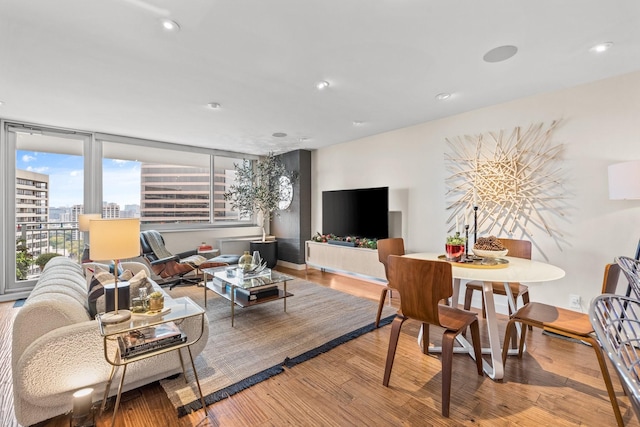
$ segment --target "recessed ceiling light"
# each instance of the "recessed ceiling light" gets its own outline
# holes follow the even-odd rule
[[[593,46],[590,49],[591,52],[600,53],[604,52],[611,48],[613,46],[613,42],[603,42],[605,43],[600,43]]]
[[[172,20],[168,19],[162,19],[161,22],[164,30],[171,32],[176,32],[180,30],[180,27],[178,23]]]
[[[435,96],[435,98],[438,100],[445,100],[451,97],[451,94],[449,93],[440,93]]]
[[[306,137],[300,137],[299,139],[298,137],[298,142],[302,143],[307,141],[310,139]]]
[[[2,101],[0,101],[0,106],[4,104],[4,102]]]
[[[316,88],[319,90],[323,90],[329,87],[330,86],[329,82],[325,81],[321,81],[316,84]]]
[[[219,103],[215,102],[210,102],[212,103],[208,103],[207,106],[212,109],[220,109],[221,107],[221,105]]]
[[[360,126],[364,124],[364,122],[359,120],[355,120],[354,122],[353,120],[353,125],[356,126]]]
[[[486,62],[492,63],[504,61],[512,57],[517,53],[518,49],[516,46],[509,45],[505,45],[490,50],[483,56],[483,60]]]
[[[287,135],[286,133],[282,132],[276,132],[272,134],[273,137],[277,137],[279,138],[286,137]]]

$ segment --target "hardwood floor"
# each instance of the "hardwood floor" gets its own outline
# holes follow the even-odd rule
[[[593,351],[585,345],[541,334],[537,329],[527,335],[528,351],[521,360],[510,356],[507,362],[504,381],[498,382],[477,375],[472,359],[464,355],[455,355],[452,389],[450,418],[443,418],[440,413],[441,377],[439,355],[423,355],[415,340],[419,327],[418,323],[407,321],[399,343],[389,387],[381,386],[390,328],[384,327],[360,337],[272,378],[208,407],[208,416],[201,410],[179,419],[160,386],[152,384],[125,394],[117,418],[117,426],[273,426],[290,425],[321,426],[382,425],[433,426],[479,425],[484,426],[614,426],[615,420]],[[380,293],[380,285],[352,278],[311,269],[307,272],[279,268],[284,272],[333,288],[377,301]],[[5,362],[2,369],[2,426],[16,425],[11,418],[10,329],[15,312],[11,303],[1,303],[0,308],[1,353]],[[640,426],[613,370],[612,375],[624,418],[628,426]],[[67,427],[70,421],[66,415],[39,424],[39,427]],[[112,414],[108,411],[96,419],[98,427],[109,426]],[[439,332],[431,331],[432,340],[439,342]],[[506,323],[503,317],[501,324],[501,334]],[[392,304],[399,302],[395,294]]]

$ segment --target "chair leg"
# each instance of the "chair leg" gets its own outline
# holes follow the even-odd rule
[[[523,305],[529,304],[530,300],[528,290],[522,294],[522,297]],[[532,325],[528,325],[529,332],[530,331],[534,330],[533,329]]]
[[[478,375],[484,375],[483,370],[482,348],[481,344],[479,328],[479,323],[476,319],[469,327],[471,331],[472,341],[476,363]]]
[[[469,311],[471,307],[472,296],[473,294],[473,289],[468,287],[467,286],[465,293],[464,306],[464,310],[465,310]]]
[[[505,332],[505,336],[504,343],[502,349],[502,353],[503,367],[506,363],[509,348],[509,344],[511,340],[511,335],[513,330],[515,330],[515,319],[512,319],[508,321]]]
[[[442,339],[442,415],[445,417],[449,417],[451,386],[452,371],[453,347],[456,334],[450,331],[444,331]]]
[[[430,330],[430,325],[427,323],[423,323],[422,326],[422,332],[423,330],[422,339],[422,350],[423,354],[429,354],[429,350],[430,336],[429,334]]]
[[[589,337],[580,338],[590,343],[596,354],[596,355],[610,400],[613,408],[614,413],[618,426],[623,427],[624,423],[619,406],[612,383],[608,368],[600,344],[593,338],[589,336]]]
[[[406,318],[396,315],[392,323],[390,338],[387,357],[385,366],[385,370],[383,380],[383,385],[388,386],[389,381],[392,368],[393,364],[401,327]]]
[[[376,328],[378,328],[382,312],[386,298],[387,292],[389,291],[388,287],[385,286],[382,290],[381,292],[377,314],[374,326]]]
[[[527,331],[527,327],[525,326],[531,326],[524,323],[522,323],[521,331],[521,335],[518,353],[518,358],[522,358]],[[515,324],[513,328],[515,332]]]

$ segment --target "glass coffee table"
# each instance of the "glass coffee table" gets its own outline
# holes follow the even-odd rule
[[[203,269],[204,277],[204,294],[205,308],[207,304],[207,288],[231,302],[231,325],[234,326],[235,306],[248,307],[276,300],[283,299],[284,309],[286,313],[286,299],[294,295],[287,291],[287,282],[295,278],[270,269],[257,274],[243,277],[236,268],[226,266]],[[207,280],[207,276],[211,276],[211,281]]]

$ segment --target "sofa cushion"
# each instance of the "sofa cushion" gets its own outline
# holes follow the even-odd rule
[[[87,297],[88,301],[89,313],[92,318],[96,316],[97,313],[104,310],[104,307],[99,307],[97,303],[99,298],[104,294],[104,285],[110,284],[114,282],[114,277],[112,273],[103,270],[97,267],[90,282]],[[125,270],[119,277],[119,281],[127,281],[134,277],[130,270]]]

